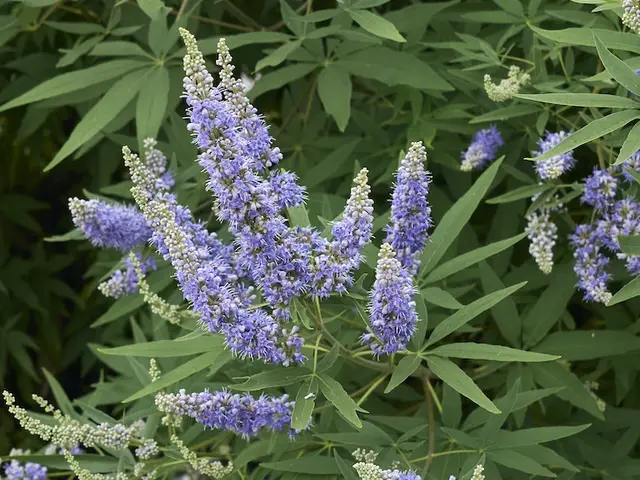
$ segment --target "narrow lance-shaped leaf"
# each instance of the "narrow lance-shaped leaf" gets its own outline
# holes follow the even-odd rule
[[[430,242],[426,245],[422,257],[422,263],[421,278],[434,268],[471,217],[473,213],[490,187],[499,169],[504,156],[497,160],[483,173],[469,190],[450,208],[437,225],[435,230],[431,236]]]
[[[605,68],[617,82],[631,92],[638,94],[640,93],[640,79],[636,73],[627,65],[621,60],[611,53],[594,31],[593,35],[596,48],[603,65]]]
[[[315,378],[311,378],[304,383],[300,388],[296,396],[294,409],[292,413],[291,423],[291,427],[296,430],[302,430],[307,427],[311,419],[312,413],[314,409],[318,388],[317,380]]]
[[[631,129],[628,134],[620,150],[617,158],[613,165],[619,165],[629,158],[634,154],[640,150],[640,122],[637,122]]]
[[[533,94],[520,94],[515,97],[539,102],[561,105],[608,108],[639,108],[640,104],[634,100],[630,98],[615,95],[584,93],[573,93],[567,92],[565,93]]]
[[[435,356],[429,356],[427,359],[427,365],[432,372],[442,380],[448,384],[454,389],[480,406],[493,413],[500,413],[500,410],[486,396],[466,373],[454,363],[447,359]]]
[[[139,94],[136,109],[136,126],[139,145],[142,145],[145,138],[156,138],[161,127],[168,104],[170,83],[169,71],[165,67],[160,67],[151,72]]]
[[[380,37],[389,39],[398,42],[406,42],[405,38],[401,35],[393,24],[384,18],[372,12],[365,10],[348,10],[349,15],[359,26],[373,34]]]
[[[415,371],[421,363],[421,359],[416,355],[407,355],[398,363],[397,367],[394,368],[392,376],[387,386],[384,391],[384,393],[389,393],[399,385]]]
[[[114,119],[127,105],[135,96],[143,85],[143,80],[147,77],[148,71],[137,71],[129,74],[117,81],[109,90],[91,109],[79,122],[68,139],[49,164],[45,167],[45,171],[50,170],[90,140]]]
[[[118,60],[104,63],[91,67],[63,74],[46,81],[0,107],[0,112],[16,107],[73,92],[119,77],[130,72],[135,69],[143,68],[146,64],[133,60]]]
[[[330,65],[322,70],[318,77],[318,93],[326,112],[334,118],[340,130],[344,132],[350,117],[351,104],[352,84],[350,75],[346,72],[338,67]]]
[[[562,154],[574,149],[595,139],[599,138],[620,128],[632,121],[640,118],[640,111],[636,110],[626,110],[613,113],[593,121],[570,136],[563,140],[557,145],[541,155],[534,158],[527,158],[527,160],[539,161],[548,159]]]
[[[543,362],[555,360],[561,356],[536,353],[498,345],[481,344],[470,342],[464,343],[454,343],[440,346],[429,352],[440,356],[447,357],[486,360],[508,362]]]
[[[492,293],[485,296],[460,309],[438,325],[433,331],[426,344],[428,346],[444,338],[454,332],[474,318],[524,286],[527,282],[520,283]]]
[[[317,376],[320,388],[323,394],[338,410],[345,418],[357,428],[362,428],[362,421],[358,418],[357,411],[366,411],[359,407],[339,383],[328,375],[322,373]]]
[[[527,236],[525,232],[507,239],[495,242],[460,255],[440,265],[430,272],[424,283],[432,283],[447,277],[477,263],[503,251],[509,248]]]

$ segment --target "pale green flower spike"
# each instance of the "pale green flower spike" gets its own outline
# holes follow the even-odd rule
[[[517,66],[510,66],[508,75],[506,79],[502,79],[498,85],[493,82],[490,75],[486,74],[484,77],[484,87],[487,94],[490,99],[496,102],[502,102],[512,98],[519,93],[521,87],[529,83],[530,79],[530,75],[528,73],[524,72]]]
[[[215,479],[220,479],[228,475],[233,472],[233,465],[231,461],[225,466],[220,462],[198,457],[196,453],[190,450],[184,444],[177,436],[173,435],[171,438],[172,443],[176,445],[184,459],[188,461],[192,468],[201,474],[209,476]]]
[[[149,373],[152,382],[156,381],[160,378],[161,372],[160,368],[158,367],[157,362],[155,358],[151,358],[150,360],[150,364]]]

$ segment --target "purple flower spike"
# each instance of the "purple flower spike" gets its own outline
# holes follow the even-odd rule
[[[109,279],[99,285],[98,288],[105,296],[117,299],[125,295],[132,294],[137,292],[139,279],[134,266],[127,255],[124,259],[124,264],[125,268],[114,272]],[[155,261],[150,257],[143,261],[142,256],[139,252],[136,256],[140,264],[141,269],[143,276],[149,272],[156,269]]]
[[[573,150],[563,154],[544,160],[536,162],[535,167],[537,173],[542,180],[552,180],[557,178],[569,170],[574,166],[576,161],[573,155]],[[552,149],[565,139],[570,136],[572,132],[567,132],[561,131],[556,133],[547,132],[546,136],[538,141],[539,151],[532,152],[534,155],[539,156]]]
[[[230,431],[246,438],[254,436],[263,430],[278,431],[288,431],[295,402],[289,401],[287,395],[276,397],[263,395],[256,399],[249,394],[232,394],[224,390],[213,393],[207,391],[187,394],[183,388],[176,394],[157,394],[156,399],[156,405],[161,412],[191,417],[206,427],[213,429]],[[298,433],[292,430],[292,434]]]
[[[396,183],[392,197],[391,217],[386,229],[387,235],[386,240],[394,249],[397,253],[397,257],[404,267],[413,275],[417,273],[420,262],[419,256],[428,240],[428,231],[432,224],[431,215],[431,209],[428,202],[429,184],[431,180],[430,175],[423,167],[426,160],[426,150],[421,142],[415,142],[411,146],[407,154],[403,159],[396,175]]]
[[[28,462],[22,466],[18,460],[12,460],[4,465],[4,474],[7,480],[47,480],[47,467],[41,465],[36,463]]]
[[[467,150],[462,153],[462,162],[460,168],[463,171],[481,170],[486,167],[489,163],[495,160],[498,149],[505,144],[500,133],[495,125],[491,125],[489,128],[481,130],[476,133],[472,142],[469,146]]]
[[[363,343],[368,344],[376,355],[391,354],[406,347],[407,343],[415,331],[415,325],[417,321],[416,305],[412,298],[415,292],[411,276],[408,272],[395,257],[395,252],[390,244],[386,243],[381,246],[376,272],[376,277],[373,287],[369,306],[371,329],[372,333],[367,333],[362,336]]]
[[[574,257],[576,261],[573,269],[578,277],[578,286],[584,293],[584,300],[589,301],[598,302],[606,304],[611,299],[612,295],[608,289],[608,284],[610,277],[606,270],[609,260],[602,252],[602,249],[592,226],[582,224],[577,226],[575,231],[570,237],[571,244],[574,248]]]
[[[593,173],[588,177],[585,182],[584,192],[581,198],[582,202],[592,206],[599,210],[604,210],[610,206],[616,194],[618,180],[607,170],[594,169]]]
[[[76,198],[69,198],[69,207],[74,223],[94,245],[101,247],[109,247],[118,249],[126,252],[144,244],[151,238],[152,231],[146,223],[142,214],[138,209],[132,206],[117,204],[110,204],[97,200],[83,200]]]

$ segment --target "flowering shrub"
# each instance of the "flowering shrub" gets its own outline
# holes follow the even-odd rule
[[[197,40],[184,18],[201,16],[182,2],[169,28],[163,2],[141,2],[136,11],[148,16],[148,53],[155,63],[98,63],[107,93],[88,110],[47,167],[51,169],[96,141],[120,143],[126,177],[118,186],[71,196],[67,205],[75,230],[61,239],[85,237],[105,262],[92,268],[92,288],[113,303],[92,325],[108,332],[90,350],[106,366],[73,402],[56,377],[44,371],[54,402],[33,394],[37,412],[7,389],[3,399],[15,423],[43,445],[36,454],[17,450],[3,460],[2,475],[12,480],[69,475],[88,480],[195,477],[401,479],[634,478],[637,474],[635,357],[640,347],[636,329],[638,282],[629,278],[640,274],[637,187],[640,159],[635,129],[640,81],[634,60],[609,51],[637,52],[637,34],[619,28],[634,28],[632,4],[605,2],[593,13],[551,2],[495,1],[396,4],[346,0],[321,11],[309,1],[296,10],[281,1],[282,23],[271,29]],[[230,50],[256,42],[283,43],[258,61],[255,69],[266,73],[249,77],[234,65]],[[49,81],[8,101],[4,109],[66,94],[72,73]],[[138,52],[138,43],[100,38],[92,56]],[[280,117],[254,99],[285,86],[277,100],[295,113]],[[305,157],[309,135],[330,154],[312,161]],[[111,123],[130,114],[137,128],[116,134]],[[544,27],[573,22],[589,27],[549,30]],[[252,24],[241,8],[228,2],[229,11]],[[120,28],[110,17],[104,36]],[[345,132],[322,138],[321,129]],[[168,44],[180,37],[184,48]]]

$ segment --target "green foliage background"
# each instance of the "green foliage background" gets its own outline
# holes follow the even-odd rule
[[[639,147],[632,122],[640,118],[637,96],[640,82],[628,72],[640,67],[640,39],[620,26],[620,3],[595,0],[471,0],[442,2],[386,0],[314,1],[128,1],[0,0],[0,313],[0,387],[17,391],[25,404],[33,392],[65,402],[58,381],[70,397],[117,414],[124,412],[121,401],[135,394],[139,411],[152,405],[138,373],[155,342],[175,338],[180,333],[149,313],[137,296],[109,302],[95,288],[120,258],[112,252],[93,250],[72,228],[65,201],[73,195],[132,201],[120,154],[121,145],[139,146],[143,137],[157,136],[176,173],[180,199],[206,220],[211,206],[183,118],[181,45],[176,28],[183,25],[195,34],[211,66],[218,37],[226,36],[238,69],[256,79],[249,95],[266,118],[285,157],[282,166],[296,173],[309,191],[307,209],[312,225],[323,226],[341,212],[355,170],[368,166],[376,205],[378,238],[389,214],[387,201],[397,164],[411,140],[425,142],[434,179],[430,195],[436,226],[418,281],[422,328],[409,354],[367,371],[350,357],[327,350],[311,373],[305,370],[283,382],[281,371],[207,355],[199,344],[179,354],[197,355],[184,374],[166,380],[193,389],[228,385],[232,379],[262,373],[236,389],[251,391],[283,387],[292,395],[322,389],[333,377],[371,414],[358,417],[352,401],[326,398],[340,410],[322,408],[314,434],[293,444],[263,437],[250,445],[218,434],[213,443],[232,442],[237,466],[263,461],[254,478],[355,477],[345,460],[354,446],[371,446],[383,450],[382,460],[403,460],[435,479],[469,470],[484,457],[487,478],[575,478],[639,478],[638,438],[640,437],[638,304],[633,282],[614,307],[583,303],[577,292],[566,235],[590,214],[574,200],[561,228],[553,274],[542,275],[530,257],[522,234],[530,196],[538,190],[575,198],[579,180],[596,166],[614,164],[621,148],[633,152]],[[529,156],[542,132],[562,129],[579,131],[565,149],[577,147],[578,166],[564,186],[537,186]],[[495,122],[505,137],[504,160],[481,175],[459,172],[459,156],[476,130]],[[513,63],[532,74],[528,96],[497,105],[487,98],[482,86],[485,72],[502,79]],[[562,356],[560,360],[533,364],[524,352],[502,362],[498,349],[472,353],[469,341]],[[0,453],[14,446],[37,445],[0,412]],[[357,343],[359,320],[355,314],[343,326],[331,321],[325,327],[343,343]],[[167,298],[180,299],[165,267],[149,280]],[[446,345],[430,349],[450,322],[460,322]],[[163,371],[172,372],[186,361],[179,356],[160,359]],[[371,245],[363,271],[371,276],[378,250]],[[332,319],[343,306],[328,304],[321,313]],[[619,267],[614,274],[620,286],[629,279]],[[584,384],[597,381],[600,388],[592,394]],[[98,347],[124,347],[104,354]],[[301,304],[300,317],[314,316]],[[208,436],[193,432],[192,443]],[[603,414],[598,398],[607,403]]]

